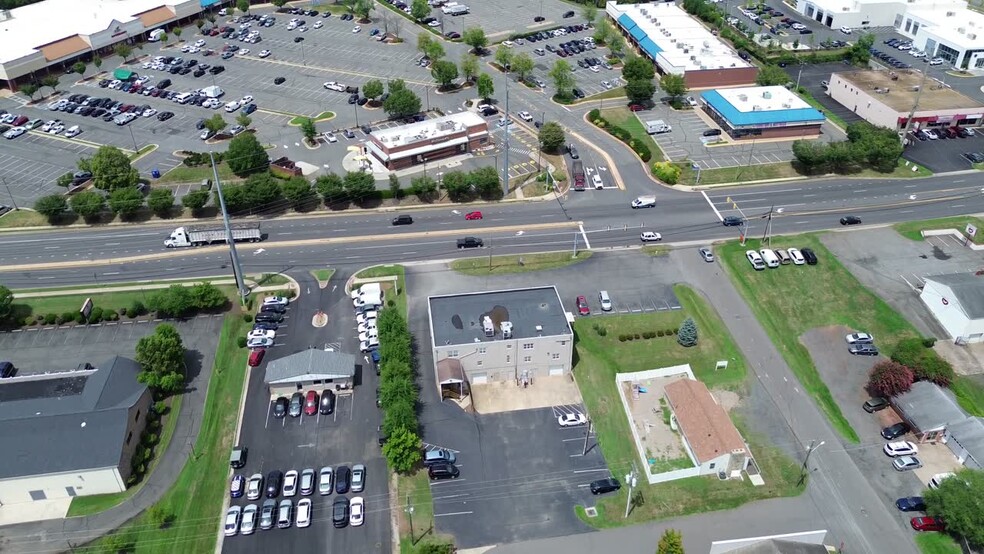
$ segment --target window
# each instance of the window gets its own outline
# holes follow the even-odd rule
[[[447,354],[450,357],[458,357],[458,351],[456,350],[449,350]]]
[[[126,439],[125,444],[129,445],[131,441],[133,435],[132,431],[130,432],[129,432]]]
[[[523,349],[526,350],[532,350],[534,347],[534,343],[523,343]]]
[[[69,497],[73,497],[77,496],[76,492],[74,487],[64,487],[66,488],[66,492]]]
[[[508,349],[512,349],[512,344],[510,343],[511,344],[507,344],[506,347]]]
[[[558,353],[552,353],[551,355],[552,359],[556,360],[560,359],[560,354]]]
[[[561,342],[560,340],[560,345],[563,346],[565,346],[567,341],[566,340],[562,340]]]
[[[141,412],[140,410],[137,410],[134,421],[137,422],[138,422],[140,418]]]
[[[476,364],[476,365],[480,367],[483,366],[483,360],[478,360]]]
[[[529,363],[532,361],[532,357],[530,356],[524,356],[523,362],[524,361],[525,363]]]
[[[479,347],[478,349],[478,353],[481,354],[486,354],[487,350],[487,348],[485,347]]]
[[[508,355],[506,357],[506,363],[511,363],[511,357],[512,356]]]

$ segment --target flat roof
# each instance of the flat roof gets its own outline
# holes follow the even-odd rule
[[[931,24],[921,27],[949,43],[961,46],[965,49],[980,48],[984,45],[984,14],[968,9],[965,4],[955,4],[940,6],[910,6],[906,11],[906,15],[915,17]]]
[[[820,111],[812,107],[797,95],[782,86],[754,86],[714,90],[703,92],[701,96],[707,104],[733,124],[738,126],[784,123],[821,123],[826,119]]]
[[[630,4],[616,4],[608,2],[606,10],[626,32],[632,36],[644,51],[654,58],[658,56],[673,67],[685,70],[692,70],[752,67],[750,63],[740,58],[735,50],[721,40],[699,21],[674,3]]]
[[[856,13],[865,10],[877,9],[888,10],[894,8],[900,14],[916,6],[924,6],[935,9],[940,9],[966,6],[967,3],[942,0],[899,0],[895,1],[877,0],[810,0],[811,4],[825,12],[838,14],[845,13]]]
[[[554,286],[435,296],[428,298],[434,347],[502,340],[501,322],[507,321],[512,324],[512,338],[519,339],[546,336],[571,335],[572,331],[558,293]],[[491,338],[484,335],[483,316],[490,316],[496,334]],[[537,332],[537,326],[541,326],[542,332]]]
[[[923,86],[923,77],[920,71],[913,69],[888,71],[862,70],[834,73],[840,78],[878,98],[881,102],[894,110],[908,114],[919,94],[917,87]],[[929,76],[925,81],[925,89],[919,99],[919,108],[916,115],[929,111],[945,109],[970,109],[979,111],[984,110],[984,105],[946,86],[942,86],[941,82]]]
[[[390,128],[373,131],[371,135],[388,148],[400,147],[419,143],[428,145],[437,142],[443,137],[466,130],[468,127],[487,123],[484,119],[474,112],[468,111],[463,111],[440,117]]]

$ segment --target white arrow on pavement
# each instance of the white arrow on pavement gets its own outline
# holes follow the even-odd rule
[[[261,248],[256,250],[252,253],[255,255],[265,252],[265,249]]]

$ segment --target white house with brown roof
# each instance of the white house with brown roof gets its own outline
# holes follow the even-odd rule
[[[745,469],[751,458],[749,450],[739,432],[730,419],[725,409],[720,405],[702,382],[692,379],[679,379],[665,386],[664,393],[682,437],[685,448],[699,470],[700,475],[724,473],[730,475],[733,471]]]

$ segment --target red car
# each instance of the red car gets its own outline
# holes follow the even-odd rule
[[[319,398],[317,392],[313,390],[307,392],[304,405],[304,414],[310,416],[315,415],[318,411],[319,402]]]
[[[259,348],[251,350],[248,360],[248,365],[251,367],[257,367],[263,360],[265,353],[265,349]]]
[[[630,111],[636,112],[637,111],[644,111],[645,107],[641,105],[637,104],[630,104],[629,107]]]
[[[911,519],[911,525],[914,530],[919,531],[944,531],[945,525],[941,519],[932,517],[915,517]]]
[[[590,309],[586,300],[585,296],[581,295],[576,298],[576,304],[580,315],[585,316],[590,314]]]
[[[470,212],[465,215],[465,220],[482,220],[483,216],[482,212],[478,211],[472,211],[474,212]]]

